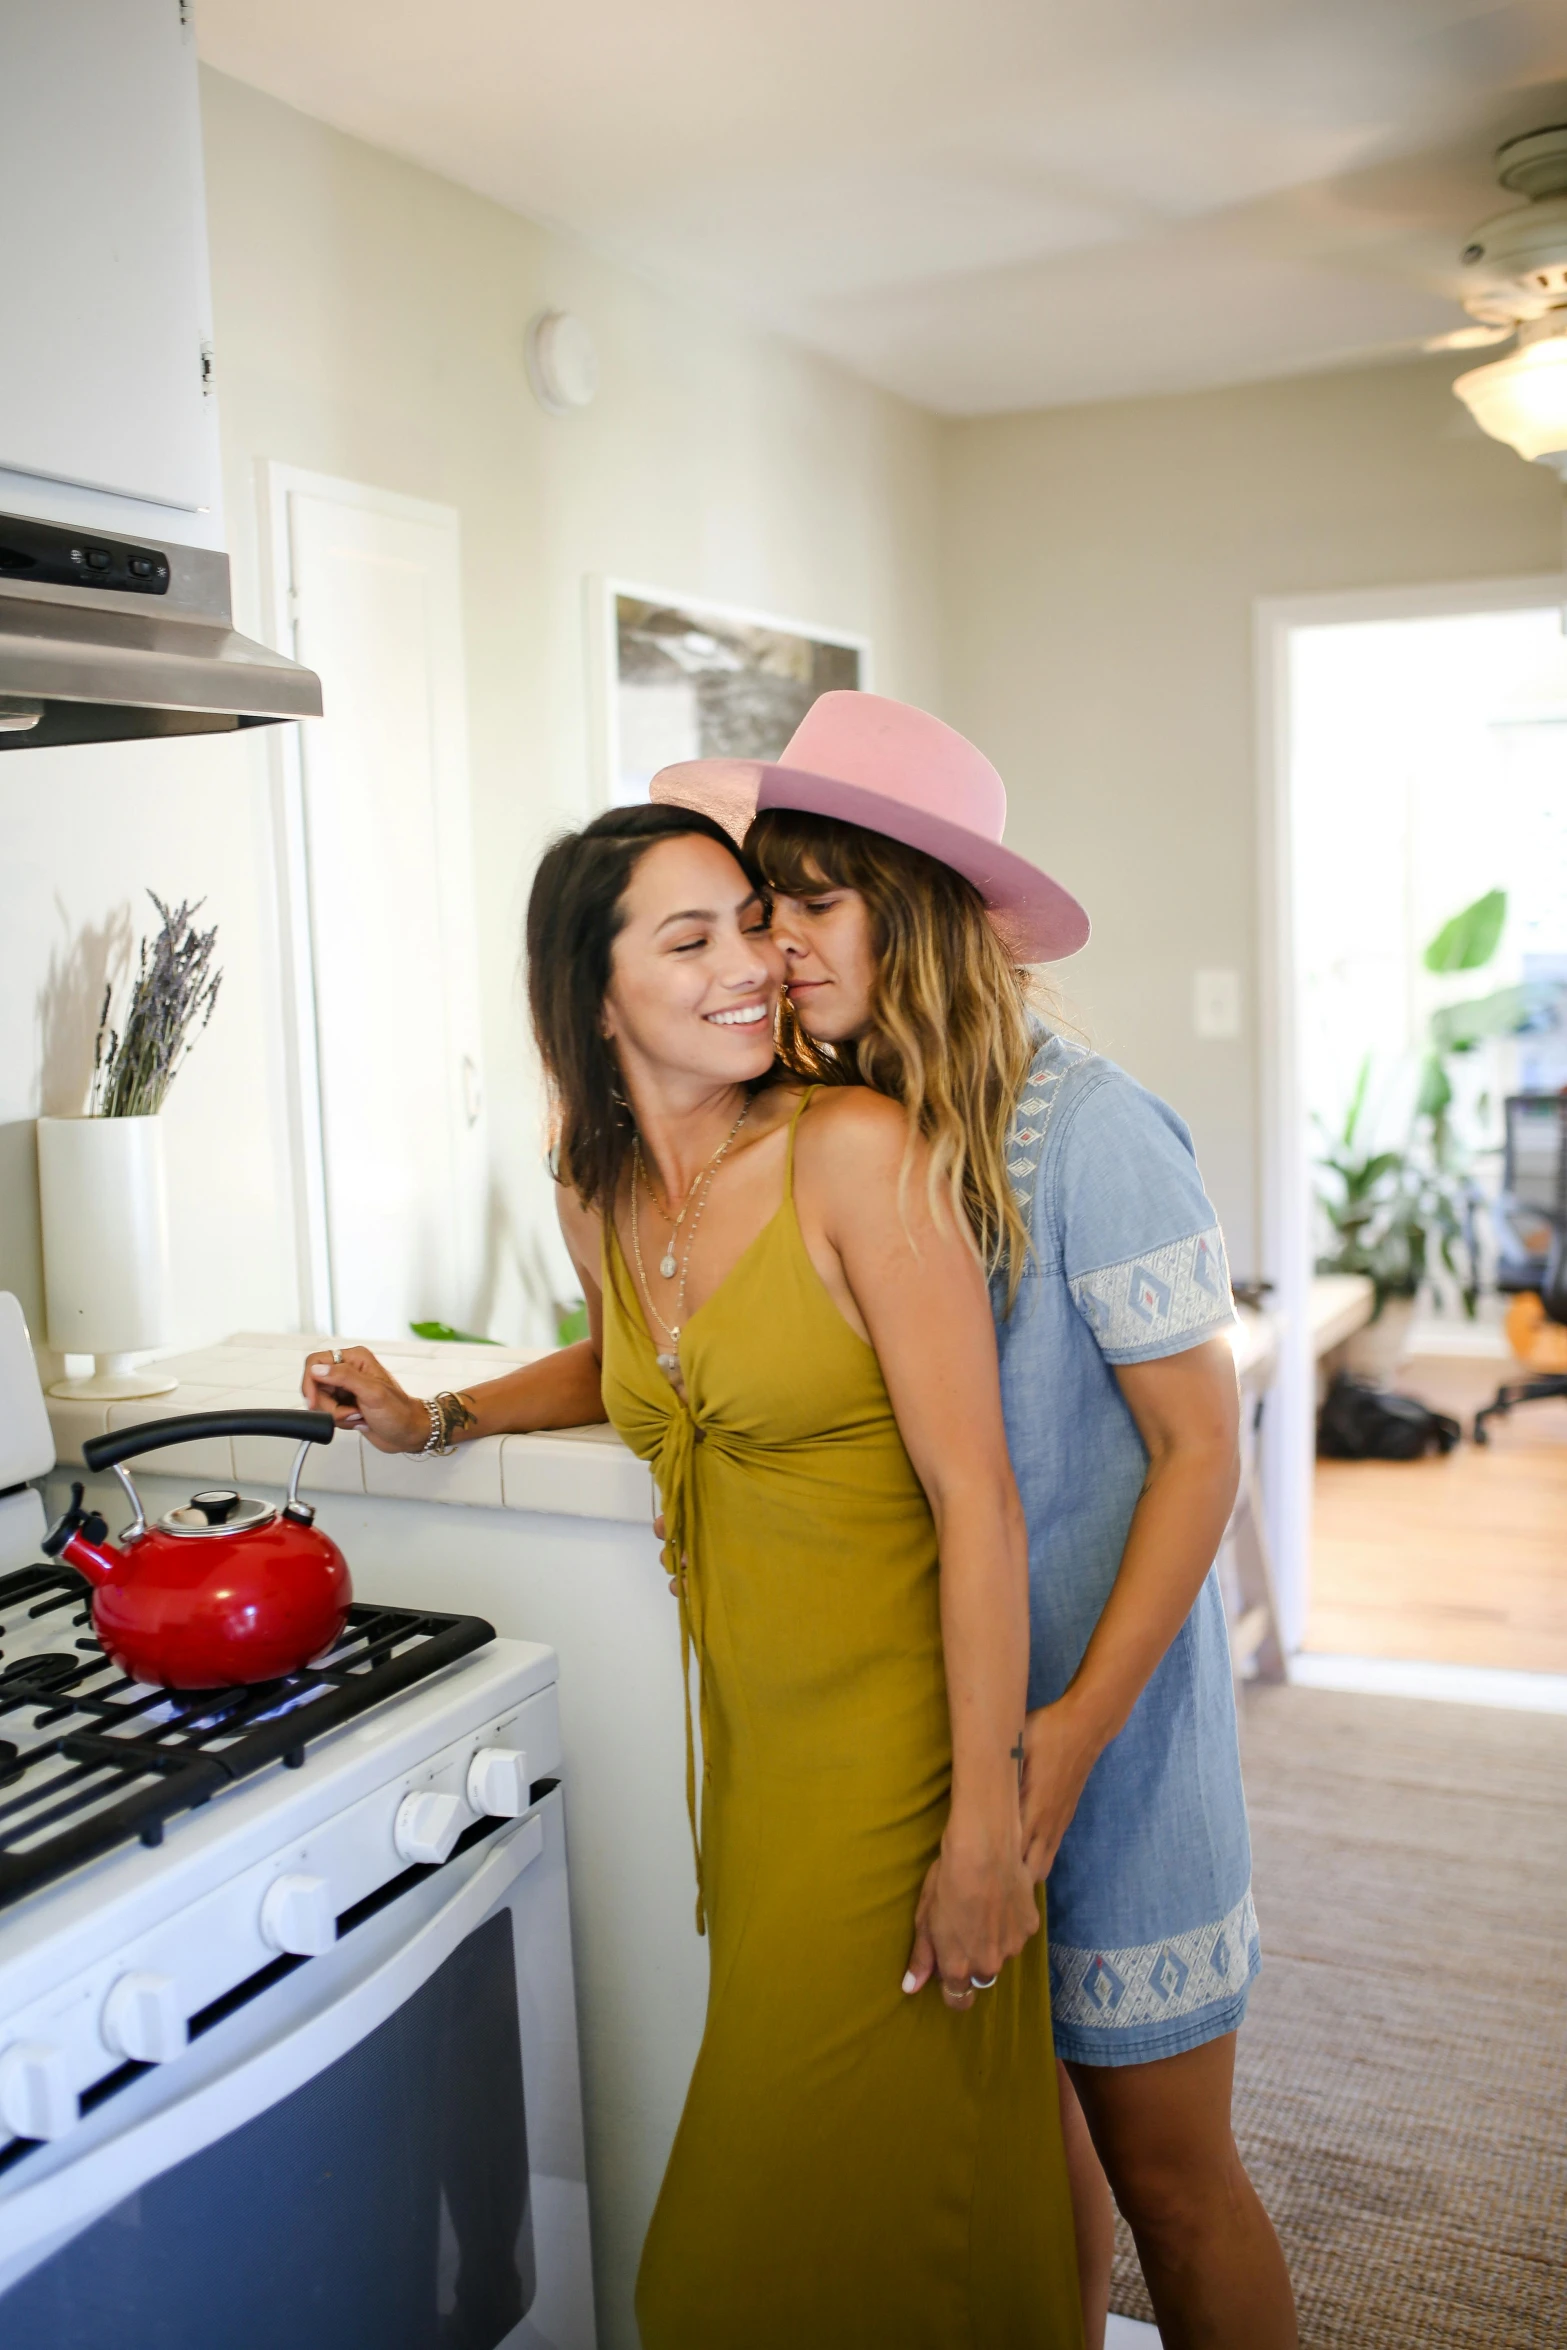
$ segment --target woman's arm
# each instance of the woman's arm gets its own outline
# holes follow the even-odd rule
[[[1228,1339],[1216,1337],[1172,1357],[1117,1369],[1117,1379],[1148,1453],[1148,1468],[1114,1586],[1074,1678],[1060,1700],[1031,1714],[1025,1734],[1024,1833],[1028,1866],[1040,1882],[1047,1875],[1095,1760],[1123,1727],[1145,1685],[1185,1620],[1214,1560],[1232,1508],[1238,1481],[1238,1390]]]
[[[814,1225],[832,1247],[880,1362],[901,1434],[932,1508],[940,1554],[941,1619],[953,1758],[950,1812],[940,1853],[921,1900],[906,1987],[917,1991],[937,1972],[949,2005],[970,2004],[970,1977],[992,1978],[1038,1927],[1037,1907],[1023,1859],[1018,1810],[1018,1751],[1024,1716],[1029,1635],[1026,1530],[1005,1444],[994,1329],[986,1283],[966,1234],[931,1218],[921,1154],[899,1193],[907,1133],[902,1110],[865,1091],[818,1099],[801,1129],[799,1198],[804,1226]]]
[[[601,1394],[602,1300],[597,1277],[596,1234],[599,1223],[562,1192],[561,1222],[583,1289],[589,1317],[589,1337],[460,1393],[470,1417],[450,1432],[457,1444],[492,1434],[537,1432],[602,1422],[606,1417]],[[317,1353],[307,1360],[301,1389],[310,1408],[329,1411],[340,1426],[357,1429],[375,1448],[387,1452],[419,1452],[430,1436],[430,1418],[423,1399],[410,1397],[367,1348],[350,1347],[340,1365]]]

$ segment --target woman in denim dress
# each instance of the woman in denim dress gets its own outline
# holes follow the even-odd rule
[[[1087,937],[1087,918],[1059,886],[1000,846],[1006,794],[975,747],[928,715],[870,695],[830,694],[818,700],[777,764],[706,760],[663,771],[652,796],[704,807],[739,832],[776,892],[773,927],[789,968],[785,1050],[810,1077],[870,1082],[895,1095],[937,1148],[959,1123],[974,1164],[1003,1151],[1018,1214],[1007,1232],[975,1226],[992,1271],[1007,1436],[1029,1527],[1032,1642],[1024,1801],[1031,1860],[1048,1887],[1053,2016],[1073,2174],[1089,2342],[1103,2342],[1113,2233],[1105,2173],[1131,2228],[1168,2350],[1293,2350],[1298,2333],[1278,2241],[1241,2164],[1229,2123],[1236,2036],[1260,1961],[1225,1615],[1213,1561],[1235,1496],[1238,1403],[1227,1329],[1234,1318],[1223,1242],[1182,1120],[1108,1060],[1051,1032],[1031,1007],[1024,967],[1074,951]],[[951,949],[940,972],[916,966],[902,912],[915,897],[938,901]]]

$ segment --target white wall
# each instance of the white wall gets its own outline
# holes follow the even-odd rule
[[[882,688],[927,703],[939,700],[937,422],[822,362],[671,299],[533,224],[219,76],[203,75],[217,354],[230,541],[240,625],[260,628],[255,465],[268,457],[458,506],[461,518],[487,1080],[496,1153],[496,1331],[523,1336],[530,1309],[514,1271],[517,1232],[549,1217],[516,980],[519,932],[531,862],[548,832],[587,813],[589,708],[583,579],[606,572],[870,634]],[[228,977],[217,1018],[169,1101],[179,1341],[296,1321],[272,916],[268,749],[250,740],[17,754],[0,762],[0,1286],[16,1286],[42,1336],[30,1119],[43,1107],[62,1108],[85,1071],[80,1034],[45,1065],[35,1007],[51,961],[137,903],[143,886],[207,897]],[[551,420],[531,401],[521,361],[526,320],[546,303],[580,311],[599,343],[603,390],[588,414]]]
[[[973,735],[999,765],[1010,791],[1009,840],[1080,892],[1095,922],[1092,944],[1060,977],[1094,1039],[1188,1116],[1239,1274],[1258,1271],[1257,850],[1252,624],[1258,596],[1547,572],[1561,563],[1562,494],[1552,477],[1481,436],[1448,389],[1458,362],[1428,360],[1188,396],[1112,403],[950,425],[944,440],[946,715]],[[1190,1008],[1194,970],[1234,965],[1245,979],[1246,1033],[1235,1044],[1197,1041]]]

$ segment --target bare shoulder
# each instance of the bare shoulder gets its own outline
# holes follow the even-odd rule
[[[865,1086],[826,1089],[815,1097],[800,1130],[800,1153],[825,1174],[897,1178],[908,1144],[908,1118],[900,1105]]]

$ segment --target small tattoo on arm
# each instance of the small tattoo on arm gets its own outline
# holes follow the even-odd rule
[[[446,1391],[434,1398],[435,1406],[440,1415],[442,1449],[449,1449],[455,1444],[460,1433],[477,1426],[477,1415],[466,1393],[456,1394]]]
[[[1020,1729],[1017,1742],[1009,1752],[1011,1758],[1016,1762],[1019,1788],[1023,1782],[1025,1751],[1023,1734]]]

